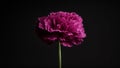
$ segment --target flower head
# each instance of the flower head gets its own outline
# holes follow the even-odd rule
[[[87,37],[86,36],[82,22],[83,22],[83,19],[80,17],[82,16],[80,16],[74,12],[68,13],[70,12],[66,12],[61,11],[57,12],[53,12],[51,13],[47,16],[39,17],[37,23],[37,28],[36,30],[38,34],[41,39],[48,43],[51,43],[55,41],[59,41],[61,44],[61,45],[65,46],[70,47],[73,45],[77,45],[81,43],[82,41],[83,43],[83,38]]]

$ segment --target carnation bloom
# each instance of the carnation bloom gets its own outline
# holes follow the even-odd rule
[[[61,45],[65,46],[70,47],[73,45],[77,45],[82,43],[80,42],[83,42],[83,38],[87,37],[86,36],[83,26],[82,21],[83,23],[83,19],[80,17],[82,16],[80,16],[74,12],[66,12],[61,11],[57,12],[53,12],[51,13],[47,16],[39,17],[37,22],[37,26],[35,27],[37,27],[36,31],[41,39],[48,43],[52,43],[53,42],[58,41],[62,44]]]

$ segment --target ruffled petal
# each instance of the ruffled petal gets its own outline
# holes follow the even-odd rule
[[[71,46],[73,45],[68,42],[60,42],[61,44],[62,45],[66,47],[73,47]]]

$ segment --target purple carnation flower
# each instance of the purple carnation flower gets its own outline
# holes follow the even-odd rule
[[[39,17],[37,23],[37,28],[36,30],[38,34],[41,39],[48,43],[51,43],[55,41],[59,41],[61,44],[61,45],[65,46],[70,47],[73,45],[77,45],[82,43],[80,42],[83,42],[83,38],[87,37],[86,36],[83,26],[82,21],[83,23],[83,19],[80,17],[82,16],[80,16],[74,12],[68,13],[70,12],[66,12],[61,11],[57,12],[53,12],[48,15],[49,16]]]

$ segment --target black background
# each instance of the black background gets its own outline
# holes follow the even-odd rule
[[[65,0],[67,1],[62,0],[50,1],[46,1],[42,2],[42,0],[38,1],[4,1],[2,6],[4,10],[2,10],[4,15],[3,18],[4,18],[2,23],[1,21],[1,38],[2,39],[1,48],[2,66],[5,67],[38,67],[43,68],[47,67],[52,68],[58,68],[58,44],[57,42],[51,45],[48,45],[41,41],[35,33],[34,31],[35,23],[38,17],[44,16],[49,14],[51,12],[60,11],[75,12],[81,16],[83,16],[82,17],[84,21],[84,26],[87,36],[82,44],[78,46],[73,46],[72,48],[62,47],[62,60],[63,68],[71,68],[98,67],[118,67],[120,66],[119,55],[119,51],[120,47],[118,43],[118,30],[119,32],[118,26],[119,14],[118,16],[119,10],[119,6],[117,1],[73,1]]]

